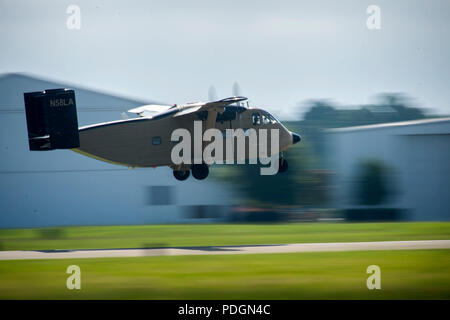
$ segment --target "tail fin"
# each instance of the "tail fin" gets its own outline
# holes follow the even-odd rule
[[[43,151],[57,149],[68,149],[80,147],[75,96],[74,90],[64,89],[53,89],[44,91],[24,93],[24,97],[29,141],[29,147],[31,151]]]

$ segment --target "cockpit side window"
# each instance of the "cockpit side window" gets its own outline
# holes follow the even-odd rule
[[[252,121],[253,125],[260,125],[261,123],[260,117],[259,113],[253,113],[252,116]]]
[[[265,124],[270,124],[271,122],[270,118],[266,115],[264,114],[262,114],[262,124],[267,125]]]

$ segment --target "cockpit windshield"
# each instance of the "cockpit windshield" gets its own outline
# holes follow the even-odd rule
[[[274,124],[279,123],[279,121],[273,116],[269,113],[265,111],[263,112],[259,111],[261,112],[256,112],[252,114],[252,121],[253,125],[258,125],[263,124],[261,125]]]
[[[265,124],[270,124],[270,123],[274,124],[279,122],[275,117],[268,112],[262,114],[262,123]]]

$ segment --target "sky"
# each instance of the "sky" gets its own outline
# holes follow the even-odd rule
[[[232,95],[232,85],[237,81],[243,94],[249,98],[251,105],[268,109],[283,119],[294,118],[306,109],[306,101],[313,99],[328,99],[340,106],[372,103],[376,94],[383,92],[401,92],[413,97],[418,105],[436,113],[450,114],[450,0],[421,1],[413,0],[383,1],[379,0],[259,1],[173,1],[79,1],[46,1],[0,0],[0,72],[25,72],[44,77],[131,97],[176,104],[208,100],[208,88],[213,84],[220,98]],[[380,29],[368,29],[366,22],[370,15],[366,11],[370,4],[380,7]],[[66,21],[73,15],[66,11],[71,4],[80,8],[80,29],[69,29]]]

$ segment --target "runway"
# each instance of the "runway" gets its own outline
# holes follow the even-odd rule
[[[0,251],[0,260],[20,260],[43,259],[68,259],[91,258],[111,258],[134,257],[157,256],[198,255],[250,254],[284,253],[317,252],[358,251],[381,250],[403,250],[426,249],[450,249],[450,240],[425,240],[421,241],[398,241],[364,242],[328,243],[308,243],[265,245],[233,246],[216,246],[194,247],[143,248],[123,249],[56,250],[34,251]]]

